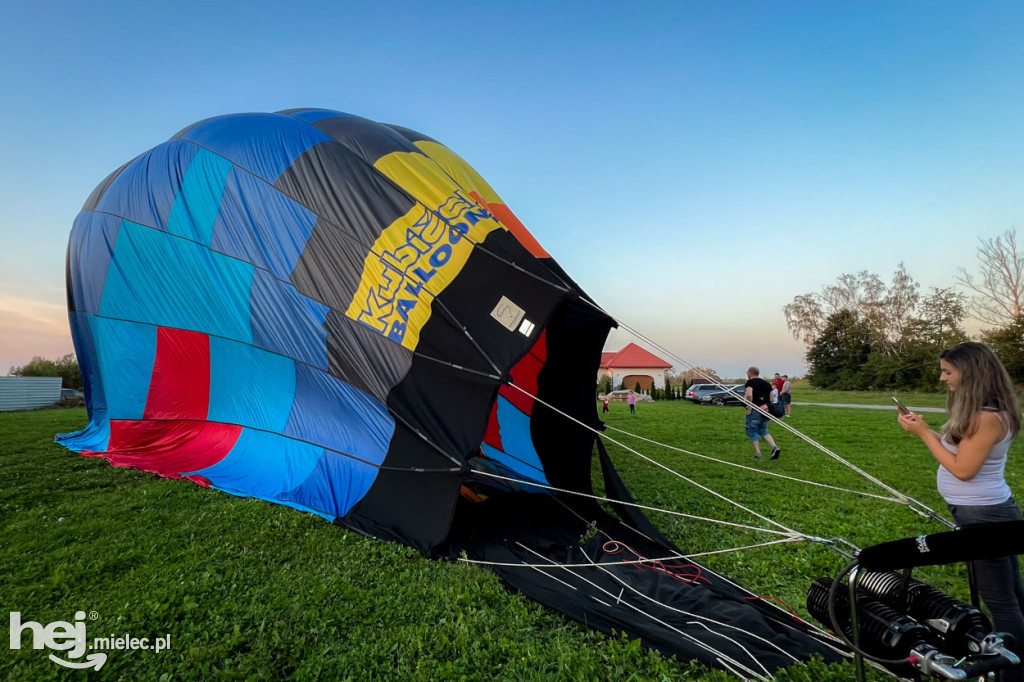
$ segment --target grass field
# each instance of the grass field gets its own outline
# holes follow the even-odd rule
[[[84,427],[84,408],[0,414],[0,607],[42,624],[72,620],[78,610],[97,614],[87,622],[88,636],[170,637],[169,651],[112,651],[104,668],[88,677],[105,680],[311,679],[482,680],[726,680],[730,677],[641,649],[635,642],[603,636],[505,590],[491,573],[469,564],[428,561],[407,548],[365,538],[293,509],[229,495],[80,457],[52,443],[53,434]],[[817,537],[843,537],[859,546],[945,528],[894,503],[771,477],[644,443],[612,429],[622,429],[687,450],[763,470],[870,493],[885,493],[794,435],[772,426],[784,453],[778,462],[756,461],[742,431],[743,410],[666,402],[640,405],[634,418],[625,404],[612,404],[608,436],[792,529]],[[900,490],[944,512],[934,488],[934,463],[919,442],[898,429],[893,411],[797,406],[788,424]],[[837,573],[846,560],[821,544],[803,542],[707,557],[701,560],[760,594],[782,598],[803,616],[806,588],[812,579]],[[639,502],[652,506],[759,526],[767,525],[612,443],[609,450]],[[666,534],[689,551],[706,551],[763,542],[774,537],[705,522],[651,514]],[[73,674],[49,661],[45,651],[32,650],[27,643],[0,659],[0,679],[63,680]],[[847,680],[853,668],[814,665],[793,667],[779,675],[784,680]],[[964,571],[946,566],[917,574],[948,592],[966,598]],[[1024,468],[1015,444],[1007,475],[1012,488],[1019,487]],[[925,396],[909,405],[942,404],[941,396]],[[796,401],[826,402],[798,391]],[[942,414],[925,414],[930,423],[941,424]],[[862,397],[883,405],[888,395]]]

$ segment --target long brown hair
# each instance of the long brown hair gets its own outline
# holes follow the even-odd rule
[[[1021,410],[1008,372],[991,349],[986,344],[975,342],[964,342],[942,352],[939,356],[960,372],[961,378],[958,390],[949,392],[947,398],[947,412],[950,418],[942,428],[942,432],[952,444],[958,444],[964,438],[973,435],[979,427],[978,412],[989,411],[1003,413],[1009,431],[1015,438],[1021,428]]]

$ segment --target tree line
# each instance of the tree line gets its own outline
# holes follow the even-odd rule
[[[1017,383],[1024,383],[1024,256],[1018,251],[1015,229],[996,237],[980,240],[976,275],[961,267],[956,282],[970,293],[932,286],[925,294],[901,262],[888,284],[869,271],[840,275],[834,283],[823,286],[819,292],[798,295],[783,310],[789,331],[805,345],[809,381],[814,387],[843,390],[940,390],[936,358],[942,350],[971,339],[964,327],[965,319],[974,319],[990,327],[981,331],[979,340],[991,345]]]

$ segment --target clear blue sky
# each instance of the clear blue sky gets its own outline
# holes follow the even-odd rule
[[[447,144],[478,169],[553,256],[606,310],[686,360],[736,377],[751,362],[770,372],[803,373],[803,348],[786,331],[781,306],[845,273],[868,269],[888,280],[901,260],[923,288],[952,286],[958,265],[974,268],[978,240],[1021,226],[1024,209],[1024,2],[842,2],[345,2],[46,2],[0,5],[0,374],[37,356],[53,357],[72,351],[65,312],[64,257],[71,222],[94,187],[113,169],[199,119],[226,113],[305,107],[332,108],[419,130]],[[617,333],[609,350],[632,340]]]

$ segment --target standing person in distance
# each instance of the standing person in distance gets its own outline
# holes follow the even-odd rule
[[[771,460],[777,460],[781,452],[772,437],[768,432],[768,424],[769,418],[765,413],[766,407],[771,395],[773,388],[770,383],[759,376],[759,368],[751,365],[746,372],[748,380],[745,384],[745,399],[757,406],[753,409],[748,405],[746,410],[745,430],[753,446],[755,459],[761,459],[760,442],[762,438],[772,447]]]
[[[958,525],[1020,520],[1023,516],[1004,477],[1008,449],[1021,430],[1021,412],[1009,374],[990,348],[978,342],[965,342],[940,353],[940,378],[947,386],[947,421],[937,434],[915,412],[898,416],[900,427],[922,440],[939,465],[937,476],[938,489]],[[1014,639],[1013,651],[1024,658],[1024,588],[1016,556],[973,562],[980,597],[992,614],[995,630],[1010,633]],[[1000,672],[1000,680],[1024,680],[1024,667],[1016,666]]]
[[[636,393],[631,389],[628,394],[628,403],[631,415],[635,415]]]
[[[789,375],[782,375],[783,384],[780,390],[780,397],[783,403],[785,410],[785,417],[791,417],[791,390],[792,386],[788,376]]]

